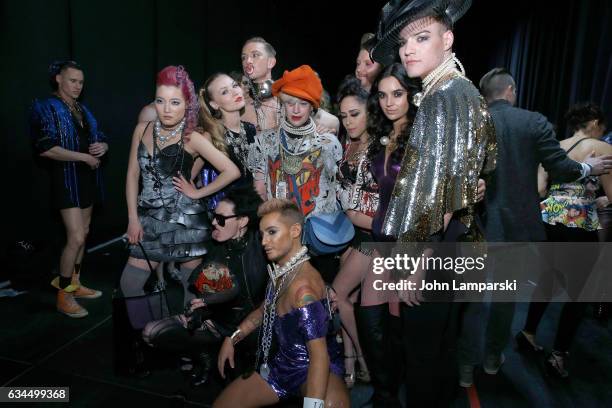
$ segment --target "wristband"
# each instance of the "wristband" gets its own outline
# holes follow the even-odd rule
[[[324,400],[313,398],[308,397],[304,397],[303,406],[303,408],[324,408]]]
[[[232,341],[232,345],[234,345],[238,343],[241,339],[241,329],[238,328],[231,336],[230,339]]]
[[[581,176],[578,180],[584,179],[586,177],[590,176],[592,172],[593,168],[590,164],[583,162],[580,163],[581,167]]]

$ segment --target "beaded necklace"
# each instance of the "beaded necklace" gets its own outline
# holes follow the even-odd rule
[[[184,128],[185,122],[184,117],[175,129],[171,130],[167,135],[161,135],[161,122],[157,119],[154,126],[154,132],[157,136],[159,143],[162,147],[169,141],[175,137],[179,134],[183,135],[181,134]]]
[[[424,97],[429,94],[435,84],[441,79],[450,73],[453,72],[459,73],[460,75],[465,76],[465,69],[454,53],[452,53],[447,59],[423,79],[423,90],[413,96],[413,102],[415,106],[419,107]]]

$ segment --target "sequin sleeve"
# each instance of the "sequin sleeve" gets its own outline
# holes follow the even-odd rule
[[[329,317],[329,313],[327,308],[323,301],[316,301],[295,310],[298,315],[298,330],[305,342],[315,339],[325,337],[328,331]]]
[[[53,119],[54,115],[52,106],[49,104],[39,100],[34,100],[30,110],[30,118],[29,123],[31,140],[35,149],[39,154],[59,145],[58,140],[59,138],[56,123]]]
[[[477,183],[481,173],[494,170],[496,148],[494,128],[485,103],[475,87],[465,77],[455,77],[442,84],[438,89],[424,98],[417,112],[410,135],[410,142],[406,149],[383,225],[382,230],[385,235],[393,236],[404,242],[423,242],[443,228],[443,215],[467,208],[470,217],[461,220],[469,228],[472,223],[473,206],[477,201]]]

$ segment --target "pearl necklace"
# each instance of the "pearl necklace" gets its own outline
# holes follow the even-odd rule
[[[282,266],[275,263],[271,266],[269,265],[267,266],[271,281],[275,286],[277,279],[296,267],[300,264],[310,259],[310,257],[307,253],[309,249],[305,246],[302,246],[298,252],[287,262]]]
[[[292,126],[287,120],[284,116],[281,121],[281,128],[286,132],[298,136],[303,136],[314,135],[316,131],[316,126],[313,119],[309,119],[308,123],[304,124],[303,126],[297,127]]]
[[[419,107],[424,97],[429,94],[433,87],[441,78],[454,71],[464,76],[466,71],[460,61],[456,57],[454,52],[447,59],[423,79],[423,90],[413,96],[413,102],[415,106]]]
[[[161,130],[161,123],[158,118],[158,120],[156,120],[154,128],[155,135],[159,141],[162,146],[175,137],[179,134],[181,134],[185,124],[185,119],[183,118],[177,127],[169,132],[168,134],[164,136],[160,134]]]

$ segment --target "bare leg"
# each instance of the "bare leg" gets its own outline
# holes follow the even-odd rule
[[[85,226],[83,212],[80,208],[69,208],[60,210],[60,213],[66,230],[67,240],[60,259],[60,275],[65,278],[71,278],[75,264],[79,256],[82,258],[85,241],[88,230]]]
[[[226,407],[231,408],[237,407],[250,408],[266,406],[278,403],[279,401],[278,397],[268,383],[264,381],[258,373],[254,373],[246,379],[239,377],[235,380],[227,387],[223,391],[213,403],[213,408],[222,408]]]
[[[81,216],[82,216],[85,239],[86,241],[89,232],[92,215],[93,210],[93,206],[89,207],[81,210]],[[85,242],[81,247],[81,248],[76,258],[75,263],[80,264],[84,256]]]
[[[357,355],[362,357],[362,351],[359,342],[355,321],[353,304],[349,298],[351,294],[358,287],[369,267],[371,259],[367,256],[356,250],[351,248],[346,256],[338,274],[332,285],[336,293],[338,307],[343,326],[351,340]],[[360,361],[362,371],[368,371],[362,358]],[[345,343],[345,354],[348,346]]]
[[[66,231],[67,241],[60,259],[60,277],[55,279],[51,284],[59,288],[57,296],[56,306],[58,311],[70,317],[78,318],[87,316],[88,312],[75,301],[75,297],[96,298],[100,296],[101,292],[78,286],[78,273],[76,265],[82,259],[83,255],[85,242],[88,230],[92,207],[86,209],[74,208],[62,209],[60,212]]]
[[[351,405],[348,391],[345,384],[340,377],[333,373],[330,373],[328,380],[327,389],[325,397],[325,408],[349,408]],[[304,396],[306,384],[301,385],[302,396],[303,394]]]

